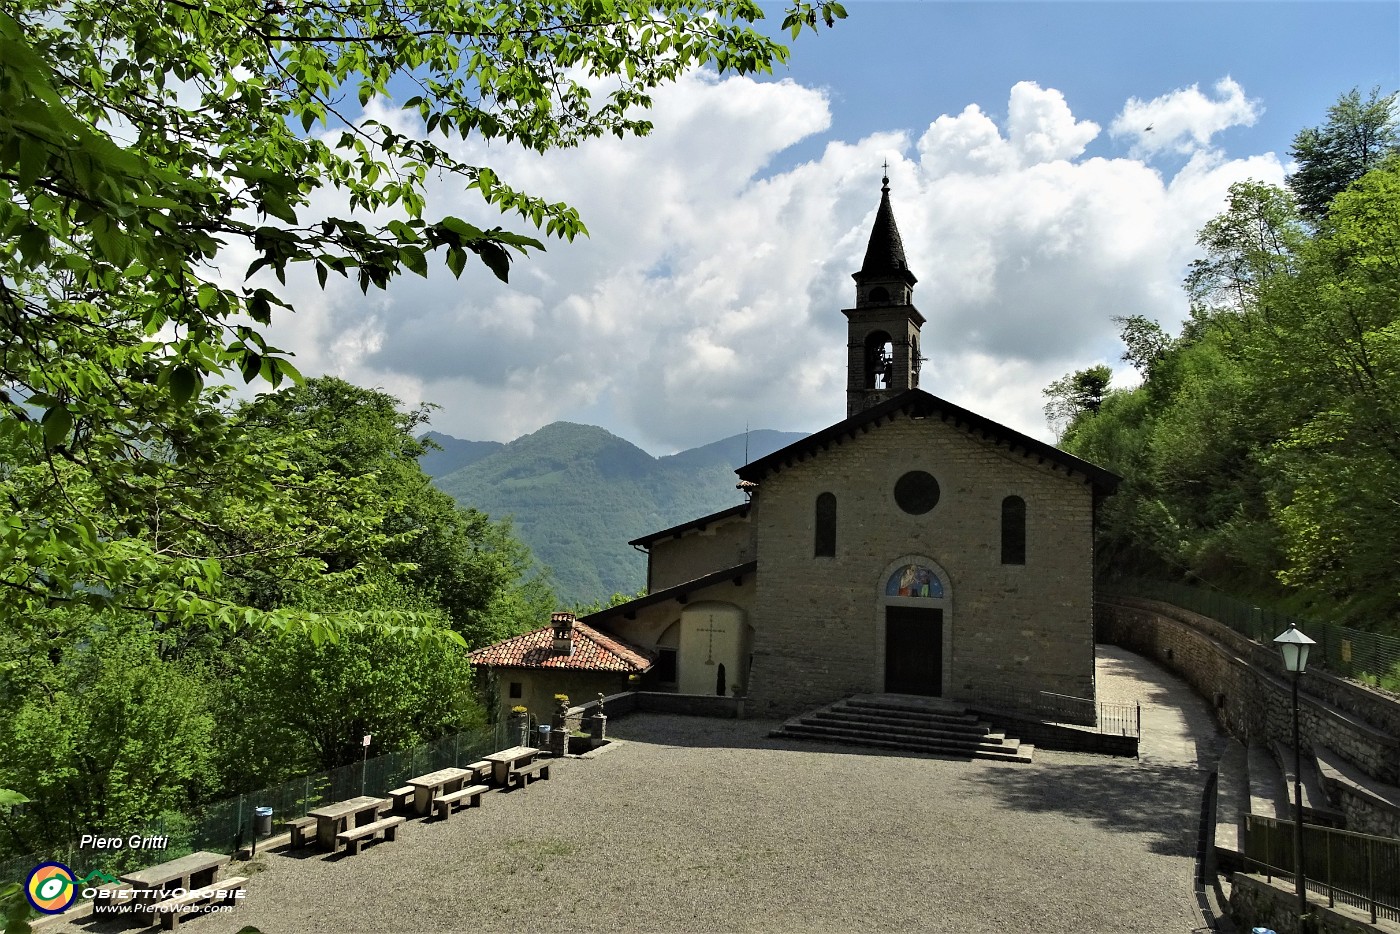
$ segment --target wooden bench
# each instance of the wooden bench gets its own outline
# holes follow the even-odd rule
[[[336,839],[337,845],[344,843],[352,855],[359,853],[366,839],[372,838],[382,831],[386,841],[395,841],[397,828],[406,822],[406,818],[399,816],[393,816],[375,821],[337,834]]]
[[[392,800],[392,809],[395,811],[405,810],[414,796],[415,790],[413,786],[409,785],[394,789],[388,793]]]
[[[433,799],[433,805],[439,816],[445,820],[449,817],[456,804],[466,799],[470,799],[469,807],[480,807],[482,794],[490,790],[488,785],[471,785],[456,791],[438,796]]]
[[[291,831],[290,847],[299,848],[316,837],[317,819],[313,817],[304,817],[285,822],[285,826]]]
[[[532,775],[537,779],[549,780],[550,762],[546,761],[536,761],[532,763],[516,768],[507,773],[507,780],[506,784],[508,788],[514,783],[523,787],[530,781]]]
[[[151,910],[158,915],[163,930],[173,930],[178,926],[181,915],[195,907],[221,896],[227,904],[233,904],[237,896],[233,893],[241,890],[247,881],[247,877],[234,877],[218,881],[206,887],[188,892],[180,896],[157,903]]]

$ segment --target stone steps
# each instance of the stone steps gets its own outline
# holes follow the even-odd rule
[[[962,708],[937,698],[921,698],[904,695],[858,695],[789,720],[769,735],[931,754],[1025,762],[1032,761],[1033,747],[994,731]]]
[[[1304,823],[1340,827],[1345,823],[1345,816],[1330,803],[1324,790],[1316,757],[1305,754],[1302,758],[1302,779],[1301,786]],[[1294,803],[1294,751],[1291,745],[1275,742],[1273,746],[1273,753],[1282,773],[1288,805],[1287,818],[1292,819]]]
[[[1224,871],[1233,871],[1242,867],[1241,853],[1244,818],[1248,811],[1250,797],[1246,747],[1237,740],[1230,739],[1218,763],[1215,808],[1214,837],[1214,853],[1217,869]]]
[[[1291,817],[1289,799],[1281,770],[1267,747],[1257,742],[1250,742],[1247,753],[1247,766],[1249,797],[1248,813],[1287,820]]]

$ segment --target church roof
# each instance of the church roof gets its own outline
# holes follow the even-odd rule
[[[760,482],[765,476],[820,454],[828,448],[902,416],[917,418],[936,417],[968,433],[1007,447],[1012,451],[1065,470],[1071,474],[1078,473],[1094,486],[1096,495],[1111,494],[1122,480],[1118,475],[1036,439],[919,389],[911,389],[736,470],[743,480]]]
[[[579,623],[586,619],[592,622],[599,622],[615,616],[633,614],[639,609],[669,600],[684,598],[691,593],[730,579],[739,584],[743,577],[756,571],[758,561],[749,561],[744,563],[719,570],[703,576],[594,613],[580,619]]]
[[[710,525],[734,516],[742,518],[747,517],[750,507],[750,503],[743,503],[696,519],[631,540],[628,544],[634,546],[648,547],[657,540],[671,536],[678,538],[691,529],[703,531]]]
[[[853,276],[858,282],[875,278],[900,278],[912,287],[917,281],[916,277],[909,271],[901,238],[894,216],[890,200],[887,176],[883,181],[881,198],[861,269]]]
[[[468,657],[474,664],[499,667],[581,670],[606,672],[639,673],[649,670],[654,662],[644,651],[576,620],[572,625],[574,649],[571,655],[557,654],[553,648],[554,631],[550,625],[471,652]]]

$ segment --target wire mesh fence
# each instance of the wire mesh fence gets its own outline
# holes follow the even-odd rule
[[[1400,638],[1352,628],[1314,619],[1304,619],[1253,604],[1216,591],[1184,584],[1140,579],[1121,579],[1102,582],[1098,588],[1101,594],[1161,600],[1213,619],[1254,641],[1267,645],[1292,624],[1317,642],[1309,656],[1309,666],[1317,665],[1335,674],[1373,683],[1394,690],[1400,690]]]
[[[407,779],[450,766],[461,766],[503,747],[504,724],[448,736],[410,749],[388,753],[330,770],[302,776],[273,786],[204,805],[191,814],[167,814],[154,818],[141,827],[131,829],[120,836],[167,836],[167,846],[159,850],[123,849],[112,854],[85,853],[72,845],[47,852],[0,858],[0,882],[23,881],[36,864],[57,860],[82,875],[91,869],[83,860],[104,862],[104,868],[130,872],[201,850],[230,853],[253,838],[255,807],[271,807],[274,823],[304,816],[308,810],[363,794],[385,796],[389,790],[403,785]]]

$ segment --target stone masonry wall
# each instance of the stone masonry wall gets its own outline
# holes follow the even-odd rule
[[[1257,927],[1270,929],[1279,934],[1400,934],[1400,925],[1382,919],[1375,925],[1369,924],[1369,914],[1339,903],[1333,908],[1327,907],[1325,897],[1309,893],[1309,909],[1312,921],[1299,930],[1295,892],[1289,883],[1236,872],[1233,877],[1230,899],[1230,914],[1238,930],[1247,931]]]
[[[783,715],[853,693],[884,691],[884,626],[881,599],[888,574],[904,559],[930,559],[946,573],[944,695],[954,697],[983,682],[1092,698],[1094,689],[1092,547],[1092,490],[1085,481],[933,418],[916,420],[903,415],[761,480],[751,516],[760,560],[752,617],[755,635],[749,711],[756,716]],[[1026,565],[1000,564],[1001,502],[1009,494],[1026,500]],[[910,470],[925,470],[938,480],[941,496],[935,508],[922,515],[907,515],[892,500],[895,482]],[[837,499],[836,556],[814,557],[814,508],[818,494],[831,491]]]
[[[1152,658],[1177,672],[1214,705],[1221,722],[1234,736],[1269,743],[1277,741],[1291,744],[1292,728],[1291,682],[1277,654],[1217,622],[1165,603],[1115,598],[1099,602],[1096,613],[1097,638]],[[1360,685],[1310,670],[1300,684],[1300,736],[1305,749],[1319,743],[1378,781],[1393,785],[1400,781],[1400,730],[1386,729],[1400,720],[1400,702]]]
[[[649,548],[648,590],[654,592],[701,577],[712,572],[744,563],[753,559],[753,533],[748,519],[734,516],[701,530],[688,530],[679,538],[658,539]]]

